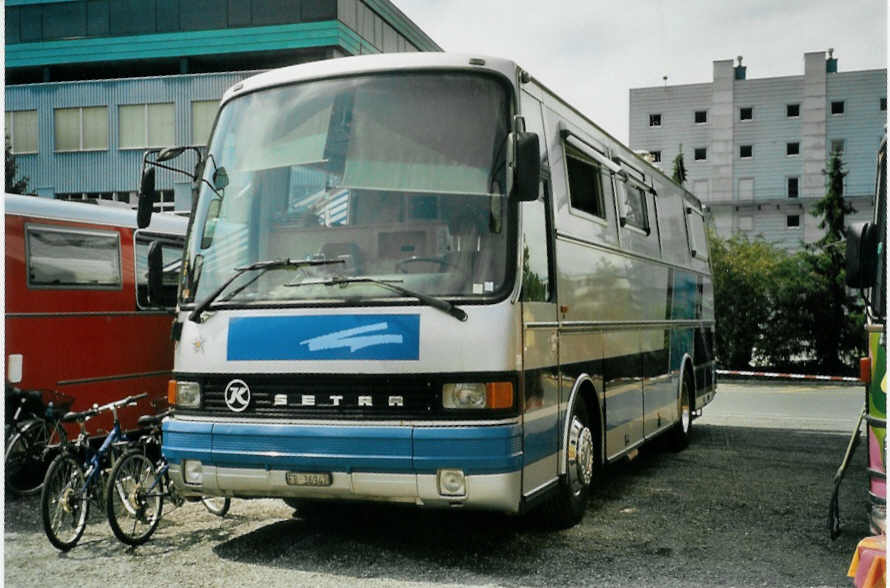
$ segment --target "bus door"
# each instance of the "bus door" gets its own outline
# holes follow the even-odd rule
[[[527,495],[556,478],[559,443],[558,427],[559,407],[557,303],[554,288],[552,251],[553,243],[552,219],[550,208],[550,178],[540,102],[523,91],[522,106],[527,130],[538,134],[541,146],[542,170],[539,197],[537,201],[520,203],[520,246],[522,250],[522,279],[521,294],[523,337],[523,389],[524,449],[523,494]]]

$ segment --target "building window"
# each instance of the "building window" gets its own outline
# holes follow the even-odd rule
[[[787,198],[799,198],[799,177],[788,177],[786,182],[787,186]]]
[[[5,118],[6,140],[13,154],[20,154],[37,153],[38,121],[36,110],[27,110],[25,111],[6,111]]]
[[[119,149],[133,149],[153,147],[165,147],[175,145],[175,109],[173,103],[157,104],[120,105],[119,110]]]
[[[839,155],[843,155],[845,150],[845,139],[831,139],[831,153],[838,153]]]
[[[707,110],[699,110],[694,112],[694,122],[697,124],[702,124],[707,123]]]
[[[795,118],[799,117],[800,113],[800,104],[786,104],[786,117],[791,118]]]
[[[753,145],[740,145],[739,154],[740,158],[753,158]]]
[[[155,212],[172,211],[175,209],[175,195],[173,190],[158,190],[158,198],[153,207]]]
[[[753,107],[741,107],[739,113],[739,120],[753,120]]]
[[[191,103],[192,125],[192,139],[191,143],[194,145],[207,145],[215,118],[219,107],[219,101],[215,100],[207,101],[195,101]]]
[[[703,161],[707,160],[707,147],[699,147],[694,149],[694,161]]]
[[[26,225],[26,241],[28,286],[40,288],[91,288],[120,288],[122,284],[120,261],[120,242],[118,234],[112,231],[85,231]]]
[[[845,110],[845,101],[832,101],[830,106],[832,115],[840,115],[844,114]]]
[[[649,127],[661,127],[661,113],[656,113],[654,114],[649,114]]]
[[[567,156],[567,171],[568,175],[571,207],[604,219],[605,213],[602,179],[599,166],[577,151],[566,146]]]
[[[787,215],[786,218],[786,227],[791,228],[796,228],[800,227],[800,215]]]
[[[880,97],[880,111],[886,111],[887,109],[887,99],[886,97],[882,97],[881,99]]]
[[[786,145],[786,156],[795,156],[799,155],[800,150],[800,146],[799,142],[787,142]]]
[[[108,150],[108,119],[106,106],[94,107],[63,108],[54,110],[54,132],[55,150],[60,152],[73,151]]]
[[[660,150],[656,150],[654,151],[650,151],[649,153],[651,157],[652,162],[655,163],[660,163],[662,159],[661,155],[662,155]]]

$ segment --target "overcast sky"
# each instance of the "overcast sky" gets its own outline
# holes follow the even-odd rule
[[[628,141],[628,89],[662,85],[665,74],[669,84],[712,82],[712,61],[744,56],[748,79],[803,74],[803,53],[834,48],[840,71],[885,68],[887,64],[887,0],[628,0],[621,2],[585,0],[392,0],[400,9],[446,51],[511,58],[617,138]]]

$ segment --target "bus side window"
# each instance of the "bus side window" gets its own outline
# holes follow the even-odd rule
[[[153,239],[147,235],[137,237],[135,245],[136,269],[136,286],[137,306],[141,309],[157,308],[161,306],[149,300],[148,289],[148,256],[149,248],[153,241],[157,240],[162,248],[163,268],[163,306],[175,306],[183,248],[182,243],[164,239]]]
[[[550,239],[549,220],[547,216],[547,194],[549,190],[549,178],[542,178],[538,201],[523,203],[522,214],[522,241],[523,245],[522,264],[522,283],[520,299],[524,301],[531,301],[548,302],[552,300],[550,261]]]

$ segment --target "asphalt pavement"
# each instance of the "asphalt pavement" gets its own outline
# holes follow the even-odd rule
[[[119,544],[100,515],[94,516],[81,543],[67,554],[59,554],[43,536],[36,499],[7,499],[5,507],[5,585],[19,587],[62,582],[84,586],[350,586],[647,586],[670,587],[727,586],[850,586],[845,573],[857,541],[866,534],[864,450],[857,452],[840,493],[842,534],[835,542],[828,539],[826,520],[832,480],[859,412],[860,388],[806,390],[793,386],[765,387],[722,383],[716,400],[694,424],[691,446],[676,454],[655,442],[632,461],[623,461],[606,469],[592,494],[583,523],[569,530],[553,532],[536,517],[518,518],[482,513],[379,507],[334,508],[300,515],[277,500],[234,500],[229,516],[218,519],[194,503],[169,512],[148,544],[133,550]]]

